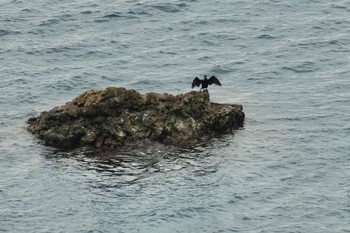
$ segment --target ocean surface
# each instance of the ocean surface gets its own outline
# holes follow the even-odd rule
[[[346,0],[331,1],[321,0],[264,0],[260,1],[248,0],[217,1],[201,0],[122,0],[118,1],[104,0],[38,0],[34,1],[0,0],[0,232],[151,232],[202,232],[291,232],[350,232],[350,2]],[[179,148],[146,142],[117,151],[100,151],[87,148],[70,151],[62,151],[44,146],[25,130],[27,119],[68,101],[88,89],[103,89],[108,86],[121,86],[144,93],[155,92],[178,94],[190,91],[193,78],[204,74],[217,76],[223,85],[210,87],[211,101],[222,103],[241,103],[246,114],[245,127],[231,135],[216,138],[205,144]]]

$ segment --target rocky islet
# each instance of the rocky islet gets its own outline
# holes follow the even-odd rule
[[[27,130],[43,141],[45,145],[61,148],[86,146],[103,147],[120,147],[128,143],[147,139],[173,145],[187,145],[205,141],[215,136],[233,132],[233,130],[243,127],[245,115],[242,106],[238,104],[222,104],[210,102],[208,92],[189,92],[184,94],[174,95],[163,93],[150,93],[142,94],[134,90],[129,90],[122,87],[108,87],[103,90],[90,90],[83,93],[71,101],[61,106],[56,107],[49,111],[42,112],[39,116],[33,117],[28,120]]]

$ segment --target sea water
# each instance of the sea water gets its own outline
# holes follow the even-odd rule
[[[34,1],[0,0],[0,232],[331,232],[350,232],[350,17],[350,2],[345,0],[334,1],[316,0],[294,1],[264,0],[260,1],[158,0],[123,1],[40,0]],[[231,135],[216,138],[207,143],[183,148],[172,147],[147,142],[117,151],[98,151],[87,148],[70,151],[62,151],[44,146],[25,130],[26,119],[69,101],[88,89],[102,89],[108,86],[121,86],[144,93],[155,92],[178,94],[190,91],[193,78],[205,75],[216,75],[223,85],[210,87],[211,101],[221,103],[241,103],[246,114],[245,127]]]

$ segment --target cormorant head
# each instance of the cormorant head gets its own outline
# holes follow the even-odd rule
[[[206,80],[207,79],[207,75],[204,75],[204,79]]]

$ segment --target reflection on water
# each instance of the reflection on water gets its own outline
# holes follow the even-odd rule
[[[91,180],[90,184],[96,188],[109,189],[113,189],[119,187],[141,184],[145,180],[156,177],[179,174],[183,170],[184,173],[188,169],[197,176],[203,176],[207,174],[216,172],[218,163],[213,163],[212,154],[206,151],[207,148],[212,148],[215,142],[215,139],[210,142],[204,143],[193,146],[178,148],[180,147],[160,144],[156,142],[144,141],[118,149],[99,149],[87,147],[66,151],[52,149],[52,153],[46,153],[45,157],[52,161],[67,163],[72,164],[82,172],[84,176],[88,176]]]

